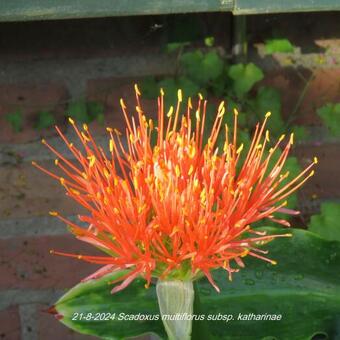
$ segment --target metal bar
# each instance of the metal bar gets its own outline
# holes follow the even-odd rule
[[[233,58],[235,62],[246,62],[247,56],[248,47],[247,40],[247,35],[246,16],[236,16],[234,15],[232,19],[233,20],[232,35],[232,52]]]
[[[180,13],[217,12],[232,11],[234,0],[9,0],[11,1],[0,0],[0,21],[23,21],[46,20],[81,18],[108,17],[117,16],[148,15],[171,14]]]

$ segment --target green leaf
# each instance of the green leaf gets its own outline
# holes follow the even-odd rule
[[[328,103],[322,107],[317,110],[317,114],[319,115],[323,122],[323,123],[334,137],[340,137],[340,103]]]
[[[186,46],[190,45],[190,42],[171,42],[173,43],[168,43],[166,44],[164,49],[166,53],[172,53],[181,49],[185,47]]]
[[[146,77],[141,81],[140,86],[143,97],[143,98],[150,99],[156,99],[159,93],[159,87],[154,77]]]
[[[327,241],[318,237],[311,233],[303,230],[290,230],[294,237],[274,240],[264,247],[269,250],[269,257],[276,260],[278,264],[273,266],[257,259],[246,256],[245,261],[246,268],[235,274],[232,282],[228,282],[225,273],[220,270],[215,273],[214,277],[221,290],[220,294],[216,293],[209,283],[205,280],[200,282],[198,286],[202,305],[202,311],[207,314],[230,314],[234,316],[234,320],[227,323],[223,321],[212,321],[208,323],[212,334],[221,339],[240,340],[253,340],[271,336],[283,340],[296,340],[311,339],[313,334],[325,331],[332,340],[337,316],[340,312],[340,272],[337,268],[340,264],[340,243]],[[238,320],[239,313],[244,314],[282,314],[282,321],[242,321]],[[286,233],[287,229],[265,228],[272,233]]]
[[[310,231],[315,233],[326,239],[331,240],[335,240],[340,241],[340,204],[332,202],[326,202],[321,205],[321,210],[320,214],[312,216],[308,227]]]
[[[55,124],[55,119],[53,113],[48,111],[42,111],[38,113],[38,118],[36,122],[35,127],[36,128],[39,130],[51,127],[52,126]]]
[[[18,133],[18,132],[22,131],[23,123],[23,116],[22,111],[18,109],[14,112],[10,113],[5,116],[5,118],[9,123],[11,126],[13,131]]]
[[[293,238],[279,238],[265,245],[265,249],[269,250],[269,257],[278,261],[278,265],[274,266],[258,259],[248,256],[244,259],[246,267],[233,275],[233,281],[228,281],[225,270],[218,270],[212,273],[222,293],[217,293],[207,280],[203,279],[197,282],[196,287],[200,296],[200,304],[195,304],[195,314],[204,314],[210,334],[219,339],[252,340],[270,337],[282,340],[297,340],[310,339],[314,333],[326,333],[331,340],[336,328],[336,316],[340,314],[340,243],[323,239],[308,231],[292,229]],[[127,271],[107,275],[100,279],[79,284],[63,296],[56,304],[56,310],[62,317],[60,321],[69,327],[81,333],[95,335],[109,339],[120,339],[149,332],[157,333],[161,336],[165,336],[161,321],[122,321],[116,320],[101,321],[71,320],[75,313],[93,314],[107,312],[134,315],[142,314],[155,315],[159,313],[154,284],[148,289],[144,289],[144,280],[137,279],[121,292],[111,295],[108,283]],[[281,321],[238,321],[239,314],[282,314]],[[209,315],[233,315],[234,321],[207,321]],[[286,234],[288,229],[266,228],[270,234]],[[202,334],[194,339],[205,338]],[[201,333],[194,329],[193,334]]]
[[[252,89],[253,86],[259,81],[263,79],[264,75],[261,69],[252,63],[246,64],[242,64],[240,63],[235,65],[230,66],[228,71],[228,75],[233,81],[233,89],[236,95],[241,98]]]
[[[92,121],[91,117],[88,113],[87,106],[85,101],[77,101],[79,102],[74,102],[70,103],[67,109],[66,114],[68,117],[74,118],[76,122],[81,123],[88,123]]]
[[[266,40],[265,45],[265,50],[267,54],[280,53],[289,53],[294,52],[294,47],[290,42],[288,39],[269,39],[271,40]]]
[[[184,53],[181,57],[181,65],[183,69],[184,74],[199,85],[202,86],[218,78],[223,73],[224,63],[221,57],[214,51],[209,52],[204,55],[201,51],[195,50],[197,51]]]
[[[204,42],[207,47],[211,47],[214,46],[215,40],[216,39],[212,36],[209,36],[204,38]]]
[[[285,125],[283,119],[281,115],[281,99],[279,91],[271,87],[261,87],[258,91],[255,101],[255,105],[254,109],[258,116],[259,120],[263,120],[265,114],[269,111],[271,112],[271,116],[269,118],[267,122],[267,126],[271,134],[272,134],[276,137],[284,131]]]
[[[105,109],[103,103],[92,101],[91,101],[87,103],[87,112],[91,119],[91,120],[95,120],[96,119],[100,122],[104,117],[104,113]]]
[[[303,141],[308,139],[309,135],[309,131],[303,126],[293,125],[290,130],[292,134],[293,133],[294,133],[295,139],[298,141]]]

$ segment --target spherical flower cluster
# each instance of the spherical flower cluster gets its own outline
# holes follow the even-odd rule
[[[72,119],[69,119],[83,146],[79,150],[65,137],[58,127],[56,129],[74,156],[74,161],[68,160],[44,140],[44,144],[56,155],[55,165],[65,173],[65,177],[60,177],[35,163],[34,165],[58,180],[64,187],[68,196],[87,209],[88,214],[79,216],[80,221],[87,223],[88,228],[82,228],[54,212],[50,212],[68,224],[73,234],[80,240],[90,243],[104,252],[105,256],[91,256],[54,252],[105,266],[86,279],[94,279],[116,270],[129,269],[128,274],[120,278],[120,283],[113,288],[112,292],[117,292],[125,287],[138,276],[144,277],[149,286],[151,278],[193,280],[204,274],[218,291],[211,275],[211,269],[223,268],[230,274],[244,266],[243,258],[248,255],[276,264],[266,256],[266,251],[259,246],[277,237],[287,237],[291,234],[269,235],[252,228],[251,224],[264,218],[274,219],[274,212],[296,213],[285,208],[286,198],[314,174],[310,170],[316,160],[289,183],[283,184],[289,174],[282,171],[293,142],[292,134],[274,165],[269,167],[273,155],[280,147],[285,138],[281,137],[267,152],[270,136],[265,124],[271,113],[266,114],[263,123],[256,126],[249,150],[245,151],[238,143],[237,125],[238,113],[234,110],[234,122],[231,134],[227,125],[222,126],[225,109],[224,101],[219,105],[216,118],[206,143],[204,136],[207,102],[199,94],[196,104],[189,98],[182,114],[182,91],[178,90],[178,102],[165,113],[164,94],[162,90],[158,100],[158,124],[147,119],[140,104],[140,92],[135,85],[137,105],[135,117],[129,117],[125,104],[121,99],[121,105],[126,122],[126,139],[114,128],[107,128],[109,135],[107,150],[96,144],[87,126],[80,130]],[[223,149],[215,147],[219,132],[226,134]],[[286,220],[275,220],[287,226]]]

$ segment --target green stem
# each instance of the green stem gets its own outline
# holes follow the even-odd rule
[[[164,281],[158,280],[156,288],[160,312],[165,329],[170,340],[191,340],[193,307],[194,297],[193,281],[182,281],[178,280]]]

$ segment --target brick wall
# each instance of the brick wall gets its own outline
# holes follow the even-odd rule
[[[115,40],[99,40],[91,50],[91,38],[87,39],[86,46],[71,45],[58,40],[56,50],[51,42],[46,46],[19,46],[3,36],[2,44],[5,49],[7,40],[9,47],[0,59],[0,231],[0,339],[51,339],[90,339],[76,334],[64,327],[45,311],[67,288],[72,287],[82,278],[94,271],[98,267],[75,260],[49,255],[49,249],[94,253],[93,248],[76,240],[68,235],[64,225],[48,215],[48,210],[57,210],[66,216],[74,217],[81,210],[66,198],[60,185],[30,166],[32,160],[38,161],[48,168],[52,167],[54,160],[51,155],[40,143],[40,137],[44,136],[61,150],[65,150],[52,129],[37,133],[33,128],[33,114],[39,109],[53,109],[57,114],[57,120],[66,132],[71,135],[64,123],[63,113],[69,100],[80,97],[103,102],[106,107],[106,119],[109,126],[122,127],[122,121],[118,103],[121,96],[133,101],[132,84],[135,79],[148,74],[165,74],[174,72],[174,59],[163,55],[151,42],[139,49],[125,45],[116,37],[121,44],[119,50],[114,48]],[[301,192],[307,213],[316,212],[321,199],[340,199],[340,183],[338,176],[340,165],[340,145],[337,141],[327,140],[319,130],[319,122],[314,108],[328,101],[340,101],[340,70],[337,64],[332,62],[318,63],[315,58],[320,54],[312,52],[300,54],[299,63],[303,63],[304,57],[313,61],[314,75],[299,109],[299,124],[309,126],[315,137],[311,142],[297,145],[294,151],[302,164],[308,163],[316,154],[320,160],[317,174]],[[253,50],[250,57],[255,61],[263,64],[266,69],[265,83],[279,88],[283,94],[286,117],[298,99],[304,85],[299,79],[300,67],[281,67],[281,60],[260,60],[257,51]],[[13,133],[3,115],[19,106],[24,110],[25,130],[19,133]],[[321,44],[327,42],[335,48],[334,55],[339,58],[340,43],[336,38],[320,37]],[[103,141],[103,128],[94,122],[91,127],[100,141]],[[17,28],[0,26],[0,33],[7,30],[15,33]],[[145,104],[150,112],[155,108],[155,103],[146,100]],[[100,37],[101,23],[92,39]],[[80,44],[82,30],[73,41]],[[316,40],[304,41],[305,47],[314,44]],[[57,28],[62,29],[62,24],[54,23]],[[154,22],[147,19],[148,28]],[[321,19],[327,22],[327,13]],[[31,38],[38,34],[35,30]],[[253,18],[252,27],[256,26]]]

